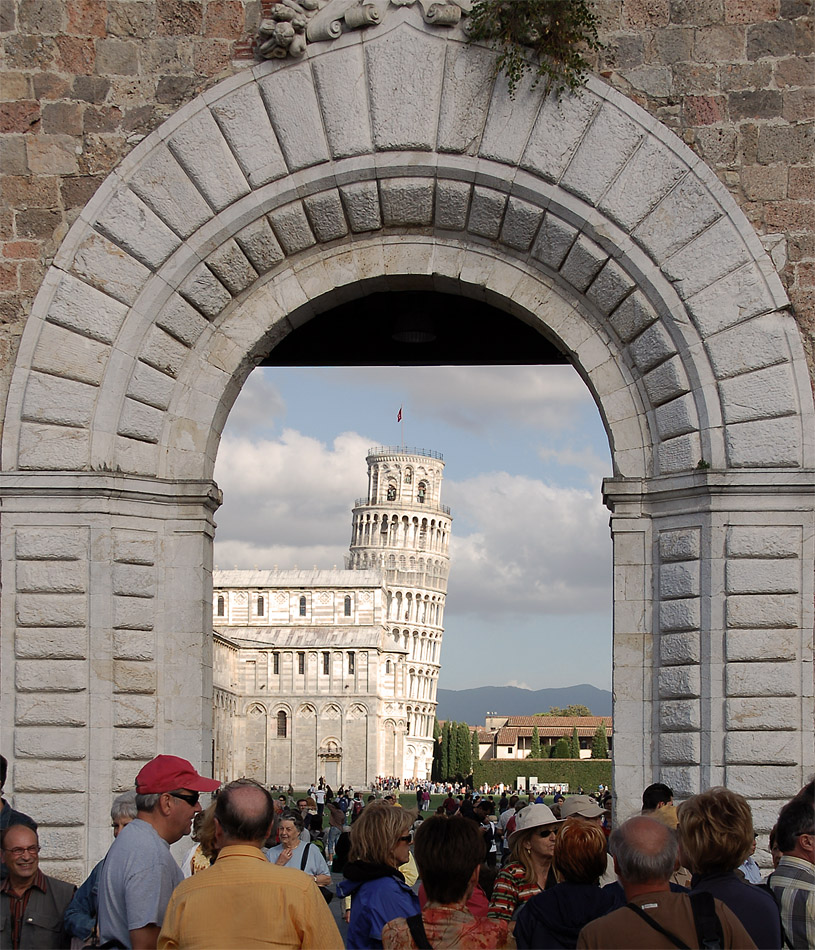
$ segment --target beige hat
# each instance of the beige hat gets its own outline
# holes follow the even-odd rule
[[[564,823],[566,819],[558,820],[548,806],[544,804],[530,804],[521,811],[517,816],[515,829],[509,838],[509,844],[511,848],[518,836],[524,832],[536,828],[552,825],[559,825]]]
[[[561,816],[565,819],[573,816],[577,816],[588,819],[596,818],[604,814],[605,810],[595,801],[588,795],[577,795],[567,798],[561,805]]]

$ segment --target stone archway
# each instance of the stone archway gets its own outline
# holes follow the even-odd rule
[[[4,748],[14,747],[17,802],[54,819],[44,838],[75,870],[104,851],[108,792],[129,785],[141,762],[162,751],[208,760],[211,689],[209,636],[212,517],[220,499],[211,478],[220,432],[247,373],[294,327],[342,302],[376,290],[436,289],[481,299],[539,329],[568,354],[591,389],[609,434],[615,475],[605,483],[614,540],[615,789],[627,801],[658,776],[683,795],[720,781],[750,797],[760,829],[813,767],[812,721],[813,405],[801,342],[779,281],[752,228],[714,175],[675,137],[630,101],[597,80],[559,103],[525,87],[513,102],[492,74],[492,55],[424,22],[414,8],[403,8],[377,28],[310,46],[303,62],[272,62],[225,81],[191,103],[132,151],[92,199],[59,249],[26,326],[9,395],[3,442],[3,559],[10,565],[3,604],[3,689],[16,697],[14,722],[4,716]],[[201,674],[190,677],[191,659],[199,657]]]

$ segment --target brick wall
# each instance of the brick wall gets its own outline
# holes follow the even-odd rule
[[[258,0],[2,0],[0,15],[3,72],[0,111],[0,368],[0,398],[3,402],[16,346],[44,272],[68,229],[99,184],[129,150],[183,104],[228,75],[251,65],[253,37],[262,12]],[[764,240],[788,289],[815,375],[815,166],[814,162],[815,65],[811,0],[596,0],[605,47],[596,64],[601,75],[682,137],[719,175]]]

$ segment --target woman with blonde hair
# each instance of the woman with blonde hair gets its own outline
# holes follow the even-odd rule
[[[746,883],[735,871],[750,852],[754,841],[753,816],[749,805],[744,797],[723,787],[714,787],[685,801],[678,806],[678,836],[682,863],[692,872],[691,893],[708,892],[723,902],[738,918],[756,945],[764,950],[781,947],[782,936],[779,910],[773,897],[760,887]]]
[[[520,906],[537,894],[557,883],[553,865],[553,858],[556,835],[565,821],[556,819],[550,808],[544,804],[527,805],[518,815],[515,829],[509,837],[511,861],[503,867],[495,881],[488,914],[492,918],[511,920]]]
[[[407,885],[399,868],[408,862],[412,837],[410,829],[415,816],[412,812],[381,802],[373,802],[365,807],[351,828],[349,860],[344,869],[345,878],[337,888],[338,896],[352,898],[349,925],[346,940],[347,950],[365,950],[382,947],[382,930],[388,922],[397,918],[408,918],[420,913],[419,900]]]

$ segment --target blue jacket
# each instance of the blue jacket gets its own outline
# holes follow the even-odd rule
[[[337,887],[337,893],[340,898],[352,896],[350,920],[346,940],[347,950],[369,950],[382,947],[381,934],[385,925],[396,918],[409,917],[421,912],[418,898],[406,884],[400,872],[394,868],[357,861],[348,863],[344,868],[345,878]]]
[[[65,912],[64,921],[65,928],[70,937],[85,940],[90,937],[96,924],[98,913],[98,891],[99,875],[105,859],[97,863],[84,883],[79,887]]]
[[[746,883],[733,871],[692,876],[691,893],[705,890],[721,901],[736,915],[751,938],[760,950],[778,950],[782,945],[781,923],[779,910],[772,895],[758,885]]]
[[[596,885],[563,882],[533,897],[523,905],[518,915],[514,934],[519,948],[534,948],[538,950],[552,950],[556,948],[576,948],[578,933],[585,924],[625,904],[625,897]]]

